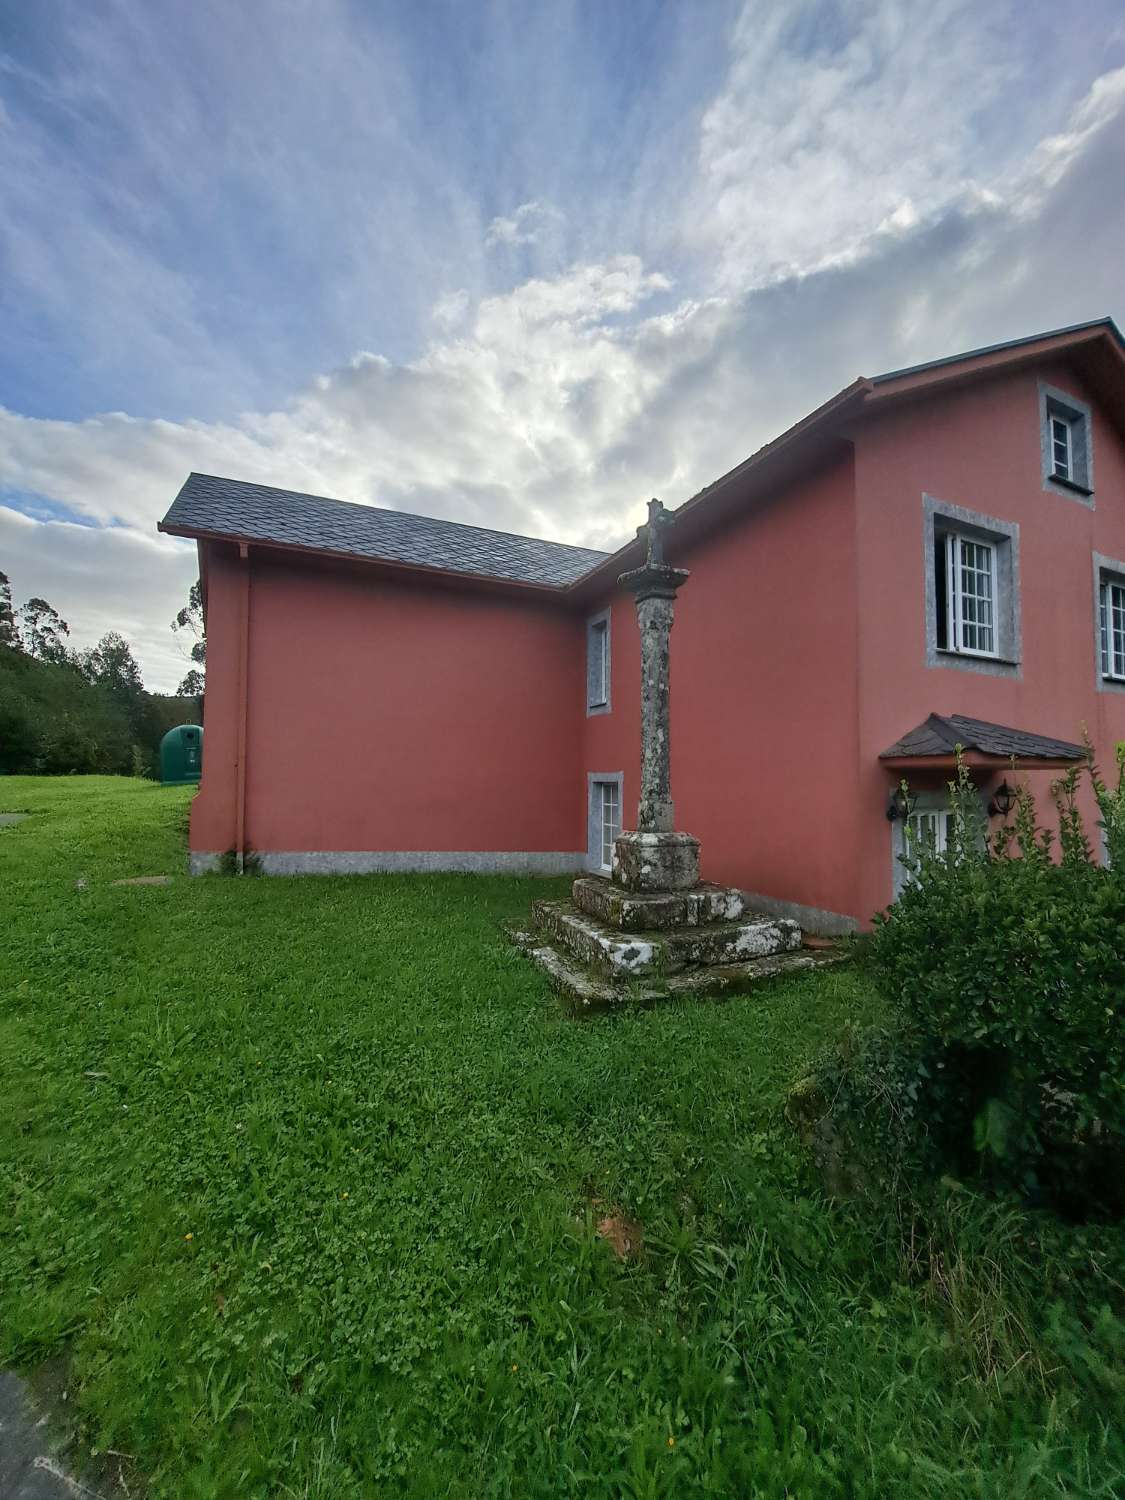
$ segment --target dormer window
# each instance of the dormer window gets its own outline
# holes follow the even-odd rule
[[[1041,383],[1040,401],[1043,488],[1092,505],[1093,487],[1093,470],[1090,407],[1065,392]]]

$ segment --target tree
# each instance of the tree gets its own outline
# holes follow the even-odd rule
[[[26,652],[39,660],[58,665],[71,663],[73,658],[66,639],[70,633],[69,625],[45,599],[33,596],[18,611],[18,629]]]
[[[200,697],[204,694],[205,686],[205,674],[196,668],[191,668],[186,674],[176,690],[175,696]]]
[[[15,650],[21,649],[21,642],[14,612],[12,606],[12,598],[10,581],[6,573],[0,572],[0,646]]]
[[[128,643],[119,632],[112,631],[106,633],[95,647],[84,653],[81,659],[82,671],[90,682],[104,687],[116,697],[124,701],[139,700],[144,690],[141,672]]]

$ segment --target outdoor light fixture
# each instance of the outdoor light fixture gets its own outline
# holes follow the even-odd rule
[[[990,816],[999,816],[1005,820],[1016,800],[1017,794],[1004,780],[995,791],[988,810]]]
[[[906,820],[915,809],[917,798],[911,795],[904,781],[891,793],[886,810],[887,821]]]

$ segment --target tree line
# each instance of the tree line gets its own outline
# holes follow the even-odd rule
[[[145,691],[141,670],[125,637],[110,630],[93,647],[80,651],[71,646],[69,625],[47,600],[33,596],[15,608],[9,577],[0,571],[0,772],[39,774],[93,773],[137,775],[157,775],[160,740],[170,727],[184,722],[201,722],[205,645],[198,583],[172,624],[173,631],[190,631],[197,637],[191,652],[193,665],[174,696]]]

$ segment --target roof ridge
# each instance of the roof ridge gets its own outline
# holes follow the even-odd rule
[[[1047,340],[1101,328],[1111,333],[1125,351],[1125,338],[1112,316],[1106,315],[1100,318],[1052,329],[960,352],[886,372],[870,377],[872,384],[882,384],[895,379],[962,362],[987,355],[1030,345]]]
[[[601,550],[539,536],[513,532],[389,507],[358,500],[346,500],[336,496],[328,496],[250,480],[243,480],[202,471],[191,470],[188,477],[215,481],[224,484],[271,491],[276,494],[332,505],[364,510],[470,531],[584,553],[603,558],[613,555]]]

